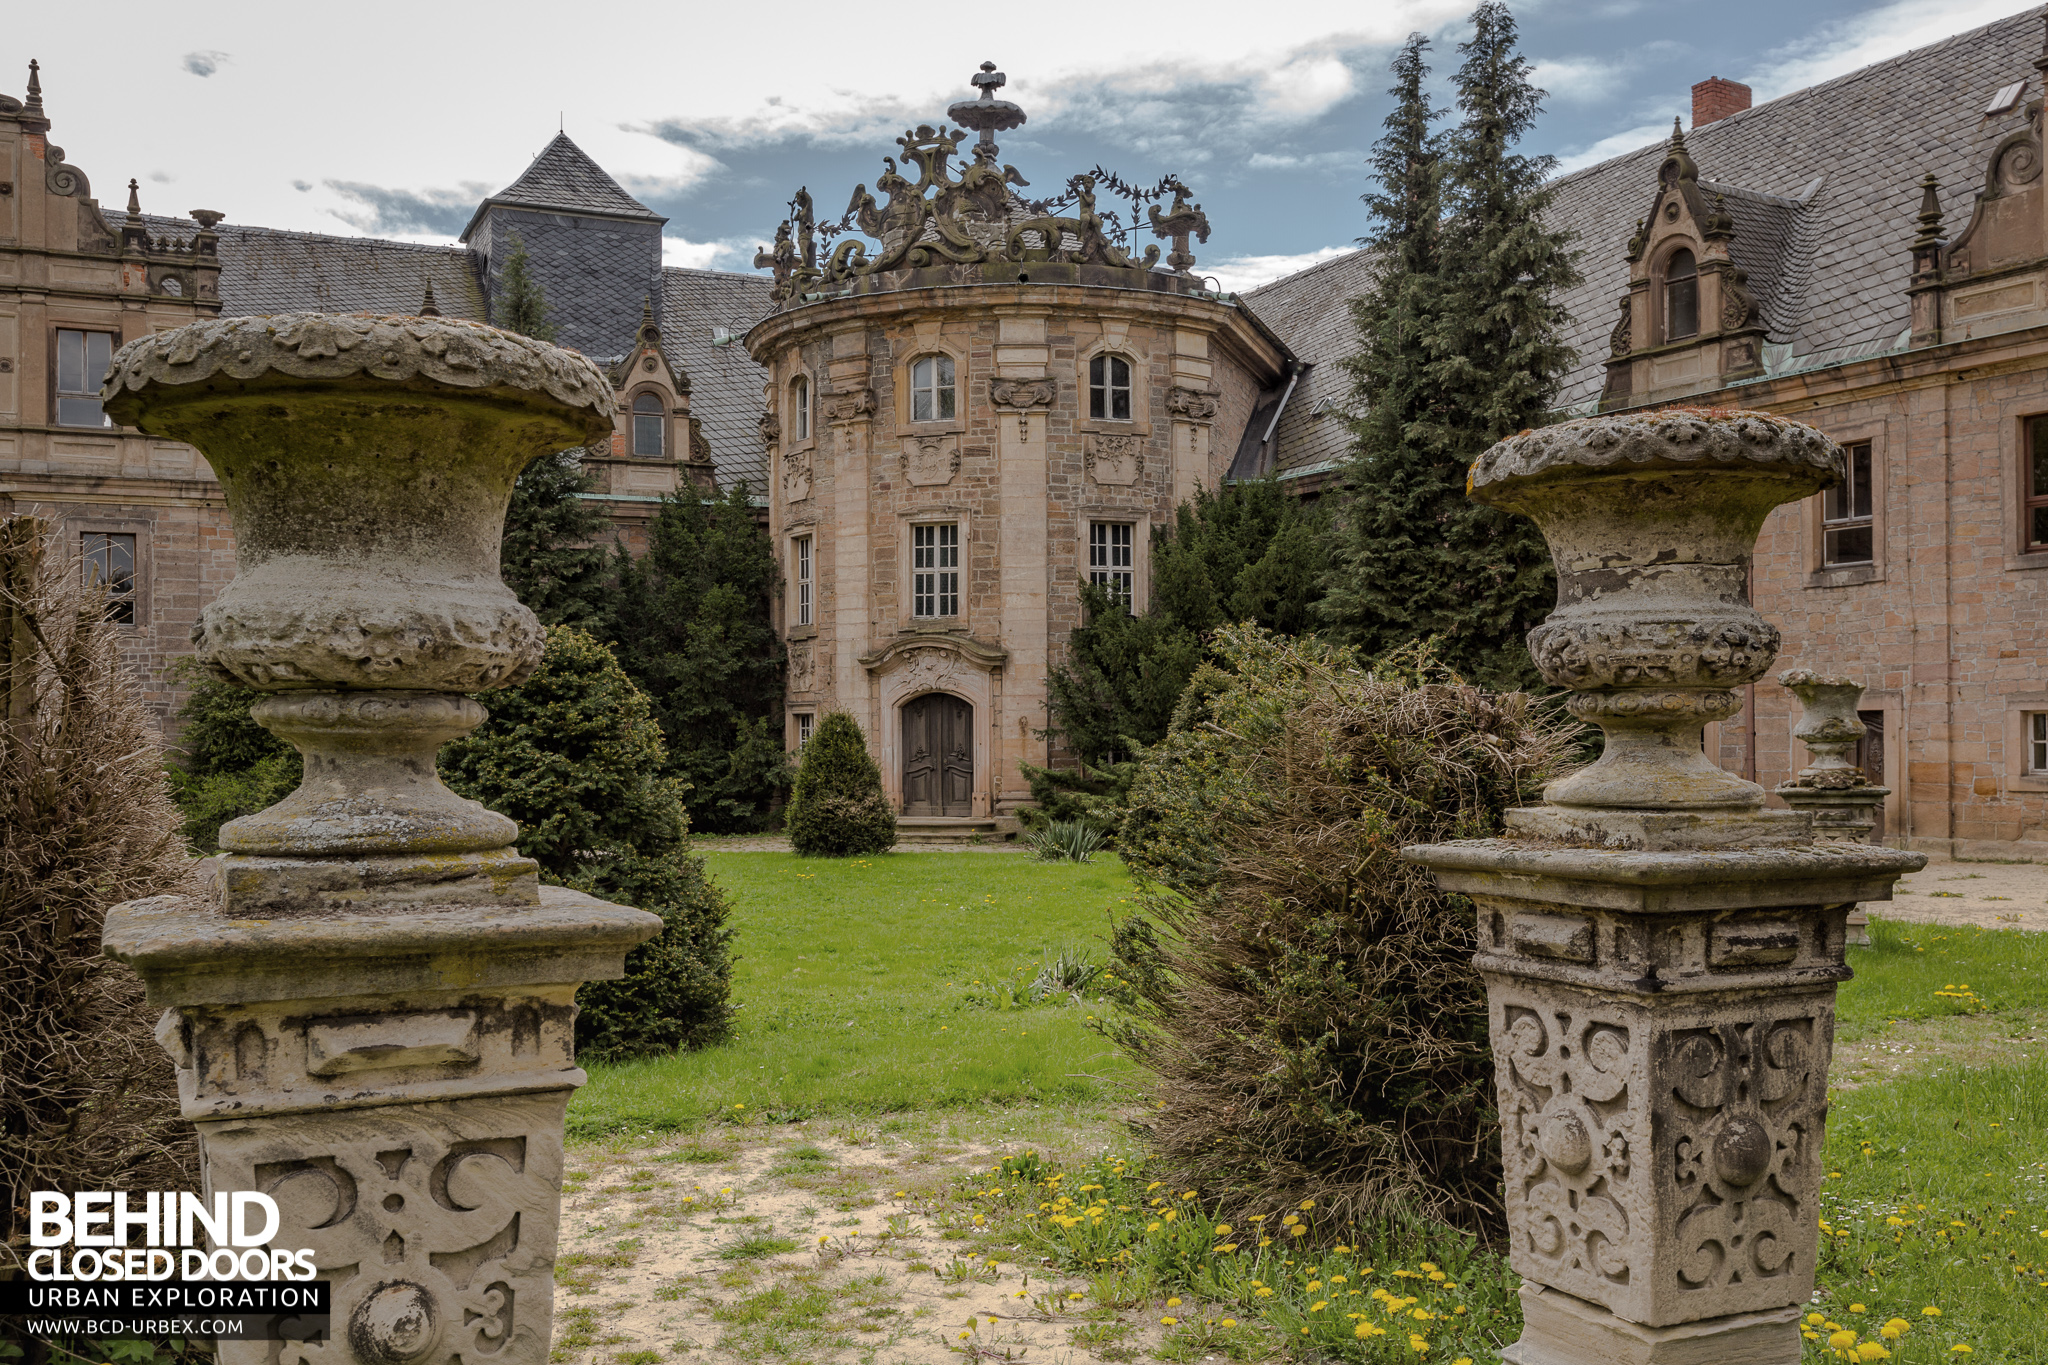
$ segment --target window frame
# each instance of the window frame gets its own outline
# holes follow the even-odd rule
[[[1876,563],[1876,532],[1874,490],[1875,447],[1873,441],[1841,441],[1846,458],[1846,477],[1843,484],[1822,493],[1822,536],[1820,569],[1825,570],[1859,568]],[[1860,558],[1834,558],[1832,550],[1837,535],[1852,534],[1859,530],[1864,531],[1867,553]],[[1857,466],[1860,458],[1862,465],[1860,479]],[[1839,505],[1847,501],[1846,511]]]
[[[807,531],[791,537],[792,627],[799,630],[813,627],[815,623],[815,606],[816,562],[814,533]]]
[[[657,389],[643,388],[633,393],[628,403],[629,427],[628,450],[634,459],[669,459],[670,444],[668,403]],[[646,454],[641,448],[642,419],[651,419],[660,448],[655,454]],[[643,400],[651,400],[654,405],[652,411],[643,411],[640,406]]]
[[[2000,765],[2003,789],[2007,791],[2048,792],[2048,767],[2036,765],[2036,726],[2048,726],[2048,692],[2008,693],[2003,699],[2005,707],[2004,760]]]
[[[908,422],[919,426],[960,421],[960,363],[950,352],[938,349],[927,349],[911,357],[906,365]],[[918,404],[920,394],[930,395],[930,412],[920,416]],[[920,385],[920,368],[931,365],[931,385]]]
[[[1086,580],[1091,585],[1108,589],[1112,598],[1133,614],[1137,611],[1137,526],[1135,521],[1091,518],[1088,522]],[[1118,544],[1115,532],[1123,532],[1122,544]],[[1116,562],[1119,550],[1123,562]]]
[[[2018,539],[2016,550],[2019,555],[2048,555],[2048,488],[2037,485],[2036,472],[2048,474],[2048,440],[2044,440],[2041,448],[2036,448],[2037,437],[2048,437],[2048,414],[2035,414],[2022,418],[2018,478]],[[2036,540],[2034,533],[2036,525],[2042,527],[2043,537]]]
[[[142,607],[142,557],[146,544],[142,532],[137,528],[109,529],[82,525],[77,531],[82,574],[87,588],[98,588],[105,573],[109,582],[107,620],[118,626],[139,628],[145,624]],[[110,573],[112,557],[108,555],[101,573],[94,572],[100,553],[116,548],[116,542],[121,542],[128,561],[125,579],[113,580]]]
[[[100,397],[100,385],[92,382],[91,337],[102,337],[108,341],[108,362],[121,345],[120,332],[99,328],[61,325],[51,328],[51,388],[49,413],[52,425],[79,430],[106,430],[116,426],[105,413]],[[73,336],[80,337],[79,383],[87,387],[65,389],[65,339]],[[89,402],[98,416],[97,422],[66,421],[64,416],[66,402],[73,403]],[[104,380],[105,372],[103,368],[99,377]]]
[[[807,441],[812,437],[812,386],[808,375],[800,374],[791,379],[788,390],[791,424],[791,430],[788,439],[792,444]]]
[[[791,711],[791,752],[800,752],[815,734],[816,712],[811,710]]]
[[[921,621],[954,620],[961,618],[961,552],[964,540],[961,520],[949,519],[912,521],[909,526],[908,593],[911,619]],[[920,540],[928,538],[928,543],[920,546]],[[930,563],[921,562],[929,554]]]
[[[1803,556],[1807,574],[1805,587],[1811,589],[1839,588],[1883,580],[1886,576],[1888,431],[1885,419],[1877,418],[1837,427],[1823,427],[1831,439],[1846,449],[1867,444],[1868,453],[1871,560],[1827,563],[1829,492],[1825,491],[1803,500],[1804,540],[1797,553]]]
[[[1689,244],[1681,244],[1665,257],[1660,273],[1661,317],[1663,341],[1669,343],[1695,339],[1701,335],[1700,298],[1700,273],[1698,257]],[[1677,331],[1674,319],[1674,288],[1681,283],[1690,283],[1691,326],[1684,332]],[[1674,276],[1671,269],[1681,254],[1686,256],[1691,270],[1686,274]]]
[[[1121,351],[1107,349],[1090,356],[1087,363],[1088,416],[1091,421],[1129,424],[1135,420],[1136,408],[1135,361]],[[1120,416],[1115,413],[1116,399],[1121,394],[1124,410]],[[1120,365],[1123,370],[1123,384],[1116,384],[1116,368]],[[1097,376],[1098,368],[1101,372],[1101,382]]]

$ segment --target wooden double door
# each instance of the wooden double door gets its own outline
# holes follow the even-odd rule
[[[906,702],[902,708],[903,799],[905,816],[968,816],[972,815],[973,769],[973,707],[963,699],[943,694],[927,694]]]

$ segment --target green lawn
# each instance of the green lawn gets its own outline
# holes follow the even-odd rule
[[[865,860],[804,859],[786,853],[706,852],[709,871],[734,902],[738,1038],[729,1046],[620,1066],[596,1066],[569,1110],[572,1133],[684,1128],[714,1117],[774,1119],[837,1113],[880,1113],[991,1102],[1046,1101],[1098,1105],[1130,1095],[1136,1070],[1084,1024],[1094,1006],[1069,999],[1019,1006],[1009,985],[1033,979],[1045,960],[1071,949],[1103,963],[1108,908],[1130,892],[1130,880],[1114,856],[1100,855],[1089,865],[1039,863],[1014,853],[892,853]]]

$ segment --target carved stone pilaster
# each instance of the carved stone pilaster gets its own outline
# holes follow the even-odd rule
[[[1807,814],[1762,811],[1762,789],[1716,769],[1699,754],[1700,726],[1740,710],[1734,687],[1763,675],[1777,651],[1777,631],[1747,604],[1743,570],[1766,514],[1839,478],[1839,451],[1817,432],[1773,417],[1588,419],[1499,443],[1473,466],[1473,496],[1537,519],[1559,564],[1559,607],[1529,638],[1545,679],[1573,690],[1571,711],[1608,731],[1602,761],[1546,790],[1549,804],[1508,813],[1509,837],[1411,848],[1403,852],[1478,906],[1477,968],[1487,987],[1501,1122],[1511,1264],[1523,1275],[1524,1335],[1501,1356],[1516,1365],[1638,1364],[1798,1365],[1798,1317],[1813,1289],[1827,1072],[1848,912],[1858,900],[1889,898],[1897,877],[1925,865],[1922,855],[1818,839]]]

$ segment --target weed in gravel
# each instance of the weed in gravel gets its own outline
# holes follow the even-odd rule
[[[716,1252],[719,1259],[727,1261],[746,1261],[761,1260],[799,1250],[798,1243],[791,1238],[775,1235],[771,1229],[721,1245]]]
[[[633,1265],[640,1246],[638,1239],[628,1239],[616,1243],[606,1251],[584,1251],[568,1253],[557,1258],[554,1271],[556,1284],[574,1294],[586,1294],[595,1290],[600,1272],[625,1269]]]

